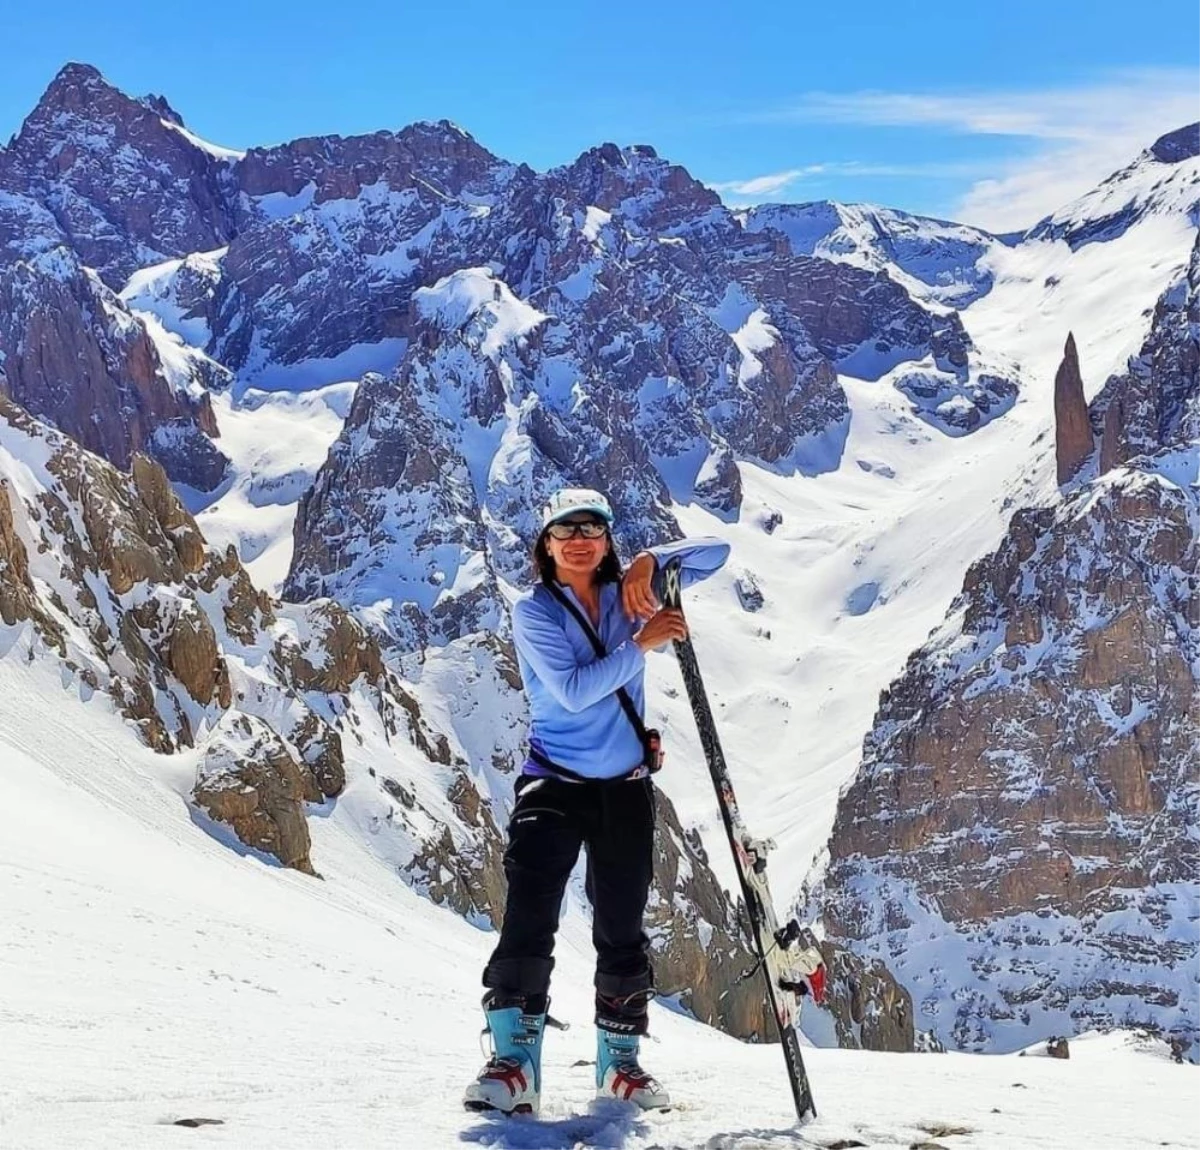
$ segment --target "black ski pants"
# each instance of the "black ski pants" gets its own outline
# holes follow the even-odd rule
[[[504,860],[508,886],[506,907],[500,939],[484,971],[483,982],[498,999],[522,999],[531,1012],[543,1011],[554,962],[552,954],[566,884],[582,847],[587,849],[586,891],[593,908],[593,940],[597,955],[595,982],[598,1018],[627,1013],[642,1031],[654,980],[642,921],[653,873],[655,809],[654,787],[650,777],[617,781],[572,782],[526,775],[517,781],[515,806],[508,828],[508,844]]]

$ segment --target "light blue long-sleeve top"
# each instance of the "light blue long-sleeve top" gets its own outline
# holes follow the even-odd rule
[[[642,622],[629,619],[623,609],[618,582],[601,585],[598,633],[607,653],[600,659],[579,624],[541,583],[519,597],[513,607],[513,635],[531,714],[530,744],[554,763],[586,778],[614,778],[631,772],[643,759],[643,747],[615,692],[623,686],[640,716],[645,714],[644,677],[645,655],[632,639]],[[661,591],[661,572],[670,560],[679,559],[683,587],[709,576],[726,563],[730,545],[712,537],[661,545],[650,549],[657,563],[656,590]],[[568,586],[561,589],[587,619],[589,614]],[[525,768],[532,773],[543,773],[530,762]]]

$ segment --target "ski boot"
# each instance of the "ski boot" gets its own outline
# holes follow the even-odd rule
[[[520,999],[501,999],[489,994],[483,1000],[492,1047],[492,1055],[477,1077],[467,1088],[464,1095],[464,1107],[470,1110],[537,1116],[540,1104],[540,1068],[542,1039],[546,1018],[546,1013],[525,1013],[525,1002]]]
[[[640,1035],[631,1033],[617,1033],[597,1026],[597,1049],[596,1072],[597,1097],[632,1102],[644,1110],[667,1109],[671,1104],[670,1096],[657,1081],[641,1067],[638,1060]]]

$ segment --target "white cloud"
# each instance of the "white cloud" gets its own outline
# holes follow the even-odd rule
[[[822,164],[803,169],[792,169],[777,173],[759,176],[748,179],[711,183],[707,186],[720,193],[728,193],[742,197],[769,196],[775,195],[805,175],[823,168]]]
[[[743,198],[752,204],[776,195],[795,184],[813,180],[844,176],[855,177],[919,177],[974,178],[986,175],[986,170],[977,163],[964,164],[948,163],[914,164],[869,164],[857,162],[827,162],[741,180],[709,182],[707,186],[724,195]]]
[[[1168,127],[1160,124],[1149,138],[1118,137],[1109,142],[1095,141],[1085,147],[1066,147],[1046,150],[1033,157],[1008,163],[992,177],[975,181],[958,200],[953,213],[957,220],[1000,233],[1025,230],[1089,191],[1114,172],[1126,166],[1142,150]]]
[[[758,122],[805,122],[838,123],[932,130],[964,135],[1009,137],[1024,142],[1021,154],[995,160],[985,172],[977,165],[958,165],[972,185],[958,200],[955,218],[997,231],[1022,229],[1053,212],[1129,162],[1160,135],[1200,117],[1200,76],[1192,69],[1159,68],[1116,73],[1095,82],[1074,87],[946,93],[915,93],[868,91],[853,93],[808,93],[790,105],[743,118]],[[937,174],[938,165],[914,165],[910,173],[866,167],[857,174]]]

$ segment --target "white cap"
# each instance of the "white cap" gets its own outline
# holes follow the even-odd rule
[[[591,513],[601,517],[611,526],[614,517],[611,506],[607,498],[599,492],[591,489],[566,488],[554,493],[543,509],[543,529],[568,516],[577,513]]]

